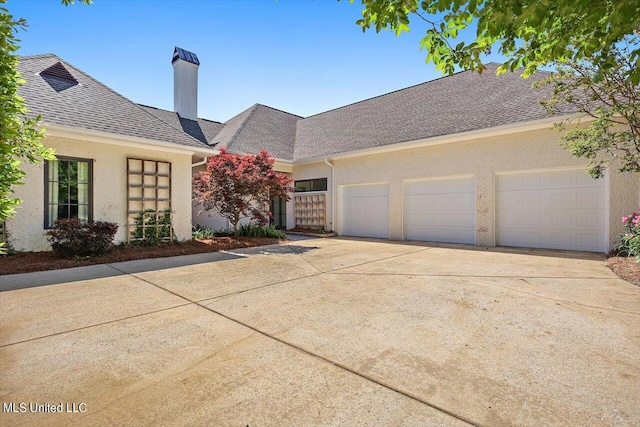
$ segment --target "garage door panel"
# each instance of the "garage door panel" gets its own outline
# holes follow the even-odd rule
[[[474,181],[471,179],[457,179],[453,180],[441,180],[417,181],[407,182],[405,185],[405,195],[430,194],[434,195],[439,194],[448,195],[473,192],[474,190]]]
[[[435,228],[428,226],[420,226],[412,225],[407,227],[406,230],[407,235],[418,236],[429,236],[429,241],[437,242],[458,243],[469,243],[469,234],[474,232],[474,227],[450,227],[442,226]],[[409,239],[412,240],[419,240],[417,239]]]
[[[592,180],[583,170],[571,170],[498,176],[496,183],[496,243],[500,245],[562,249],[583,250],[601,252],[605,250],[606,208],[606,183],[602,180]]]
[[[554,228],[564,228],[571,227],[572,223],[572,217],[571,213],[557,212],[551,213],[551,222],[550,226]]]
[[[473,178],[414,181],[405,184],[404,203],[404,223],[406,240],[414,240],[459,243],[475,243],[475,184]]]
[[[370,185],[346,186],[342,188],[342,234],[350,236],[385,238],[389,238],[389,192],[387,184],[372,184]]]
[[[593,191],[580,191],[576,196],[576,207],[586,209],[596,208],[599,206],[601,206],[604,201],[604,194],[599,194],[599,192]]]
[[[575,196],[571,193],[565,192],[561,192],[555,193],[551,195],[551,206],[555,208],[566,208],[571,207],[574,203]]]
[[[585,250],[591,250],[590,248],[596,247],[599,242],[599,237],[596,233],[584,234],[576,234],[576,246]]]
[[[552,241],[555,246],[571,246],[572,244],[572,237],[570,233],[556,233],[552,235]]]
[[[345,186],[343,190],[343,197],[350,198],[354,197],[364,199],[368,198],[383,197],[387,197],[389,193],[388,190],[388,185],[384,184],[374,184],[370,185],[365,185]]]

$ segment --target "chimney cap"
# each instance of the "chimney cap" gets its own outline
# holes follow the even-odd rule
[[[200,65],[198,58],[196,54],[176,46],[174,49],[174,52],[172,60],[172,64],[176,62],[179,59],[183,60],[196,65]]]

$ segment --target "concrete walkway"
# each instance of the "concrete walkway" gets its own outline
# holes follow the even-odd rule
[[[335,238],[299,240],[289,244],[159,260],[137,261],[54,272],[0,277],[0,295],[0,396],[3,403],[27,404],[27,413],[0,413],[0,425],[297,425],[388,425],[567,426],[602,425],[631,426],[640,424],[640,289],[622,280],[606,269],[601,256],[581,253],[498,249]],[[29,413],[28,403],[37,403],[83,408],[85,412]]]

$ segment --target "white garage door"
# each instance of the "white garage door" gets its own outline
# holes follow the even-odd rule
[[[374,237],[381,238],[389,238],[389,190],[387,184],[373,184],[369,185],[346,186],[342,187],[341,213],[342,223],[342,234],[349,236]]]
[[[411,182],[405,183],[404,212],[405,239],[410,240],[416,240],[440,242],[465,243],[473,244],[475,240],[475,183],[474,178],[465,178],[463,179],[434,180]]]
[[[496,241],[497,245],[575,250],[605,252],[606,188],[606,179],[593,180],[584,170],[569,170],[565,171],[542,172],[502,175],[497,177],[497,194]]]

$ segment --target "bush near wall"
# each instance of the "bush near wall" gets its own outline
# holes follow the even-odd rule
[[[118,228],[116,223],[101,221],[91,221],[84,223],[76,218],[69,219],[59,219],[55,221],[52,227],[46,234],[48,239],[51,243],[53,252],[62,257],[80,257],[100,255],[106,253],[113,248],[113,241]]]
[[[635,257],[636,261],[640,262],[640,210],[636,211],[628,216],[621,219],[627,231],[622,237],[619,249],[620,254]]]
[[[286,237],[285,233],[277,229],[273,226],[263,226],[252,224],[246,224],[238,228],[238,237],[259,237],[285,239]],[[233,236],[234,234],[233,230],[227,229],[214,230],[208,227],[199,225],[194,225],[192,228],[192,237],[195,239],[205,239],[217,237],[224,237]]]

